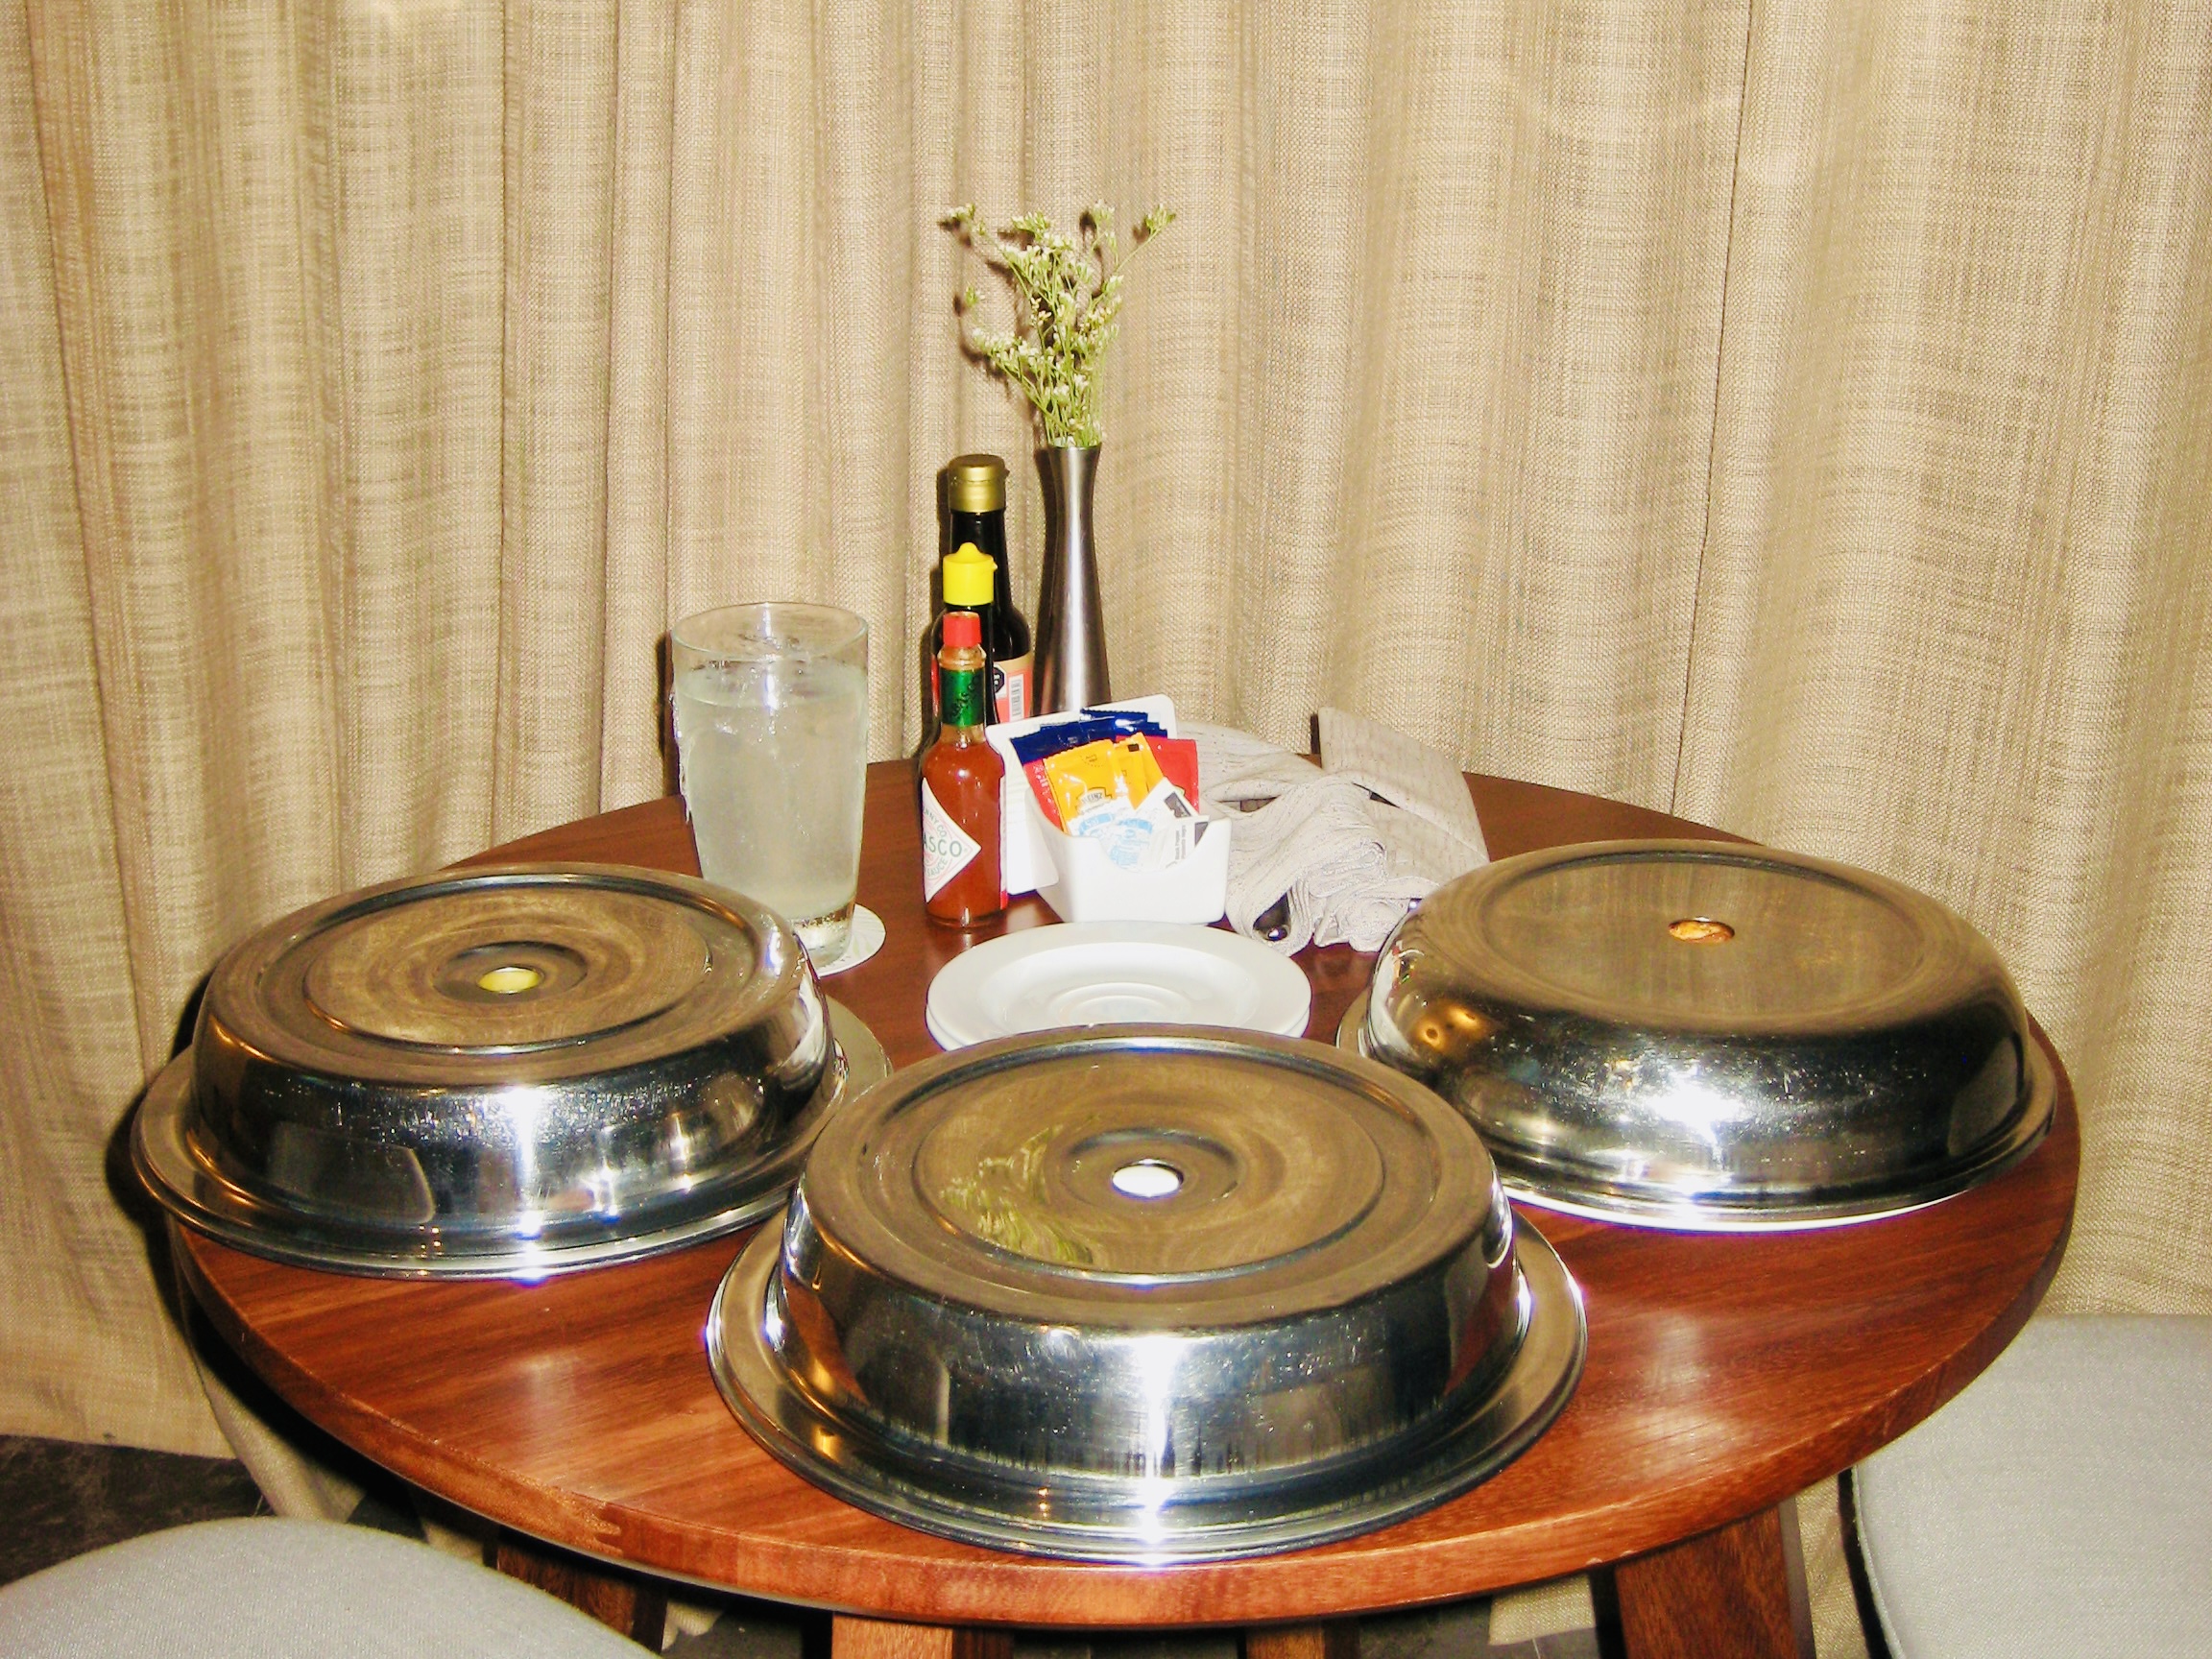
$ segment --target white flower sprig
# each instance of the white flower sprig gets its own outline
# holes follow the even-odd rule
[[[1014,326],[995,332],[974,327],[971,317],[983,303],[979,290],[970,285],[956,299],[963,324],[963,345],[1023,393],[1034,409],[1046,445],[1093,447],[1100,443],[1095,366],[1117,335],[1125,265],[1135,252],[1174,220],[1174,210],[1157,206],[1137,225],[1127,253],[1118,253],[1112,208],[1095,204],[1082,214],[1075,238],[1055,230],[1044,214],[1026,213],[995,233],[983,224],[974,204],[951,210],[945,222],[972,249],[1007,276],[1019,300]]]

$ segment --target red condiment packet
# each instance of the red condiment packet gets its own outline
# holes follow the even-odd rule
[[[1162,775],[1178,788],[1194,810],[1202,815],[1206,811],[1199,791],[1199,771],[1196,740],[1189,738],[1168,738],[1145,733],[1142,739],[1149,747]]]

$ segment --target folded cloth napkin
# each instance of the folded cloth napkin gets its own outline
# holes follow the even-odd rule
[[[1334,709],[1320,711],[1321,767],[1242,731],[1186,722],[1179,730],[1198,742],[1201,792],[1209,810],[1235,808],[1227,914],[1233,927],[1287,954],[1311,944],[1346,943],[1365,951],[1377,949],[1412,904],[1446,880],[1487,861],[1487,851],[1461,775],[1450,757],[1381,725]],[[1285,931],[1273,938],[1257,924],[1280,904]]]

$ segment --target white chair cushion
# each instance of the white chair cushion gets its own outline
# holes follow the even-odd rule
[[[2152,1659],[2212,1654],[2212,1318],[2098,1316],[2039,1318],[1951,1405],[1859,1467],[1854,1477],[1862,1551],[1885,1635],[1896,1659]]]
[[[640,1659],[641,1648],[549,1595],[390,1533],[332,1523],[261,1518],[201,1523],[143,1536],[74,1558],[0,1589],[0,1653],[14,1659]]]

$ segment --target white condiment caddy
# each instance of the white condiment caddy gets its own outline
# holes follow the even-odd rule
[[[1214,816],[1189,855],[1174,865],[1149,872],[1127,871],[1114,864],[1096,842],[1069,835],[1047,820],[1014,752],[1013,738],[1081,716],[1063,712],[988,727],[985,734],[1005,762],[1006,774],[1001,792],[1001,865],[1003,889],[1010,895],[1035,891],[1065,922],[1142,921],[1206,924],[1216,920],[1225,912],[1231,825]],[[1117,699],[1102,708],[1145,714],[1175,736],[1177,728],[1171,698],[1161,695]]]

